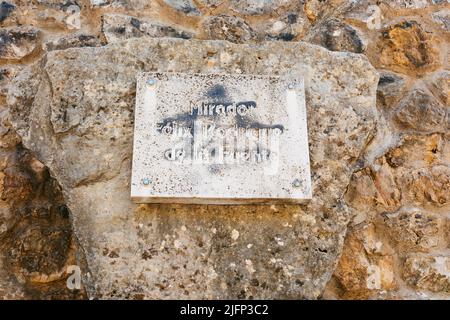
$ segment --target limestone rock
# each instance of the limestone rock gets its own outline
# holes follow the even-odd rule
[[[200,12],[192,0],[163,0],[166,4],[183,13],[189,16],[195,16],[200,15]]]
[[[437,72],[431,75],[424,81],[428,86],[428,87],[435,97],[439,98],[444,105],[449,106],[450,104],[450,88],[449,84],[450,80],[450,71],[444,70],[443,71]]]
[[[395,107],[399,100],[403,97],[407,90],[407,79],[401,75],[390,72],[381,72],[378,87],[377,93],[378,103],[386,109],[391,110]]]
[[[342,198],[363,147],[372,134],[376,123],[375,98],[378,75],[363,56],[346,53],[334,53],[307,43],[269,42],[258,45],[238,45],[223,41],[188,41],[164,38],[152,39],[143,37],[94,48],[76,48],[49,52],[45,60],[25,70],[15,79],[8,96],[12,121],[25,146],[34,151],[60,183],[72,214],[75,231],[85,251],[91,277],[84,279],[90,297],[107,298],[131,298],[135,297],[160,298],[318,298],[330,278],[341,249],[350,213]],[[216,72],[267,74],[281,74],[297,68],[305,69],[313,193],[313,199],[309,204],[269,206],[135,205],[130,200],[130,174],[132,151],[133,113],[135,98],[135,76],[138,71]]]
[[[446,206],[450,200],[450,168],[446,165],[437,165],[430,168],[422,168],[414,170],[403,176],[398,180],[403,185],[405,202],[409,200],[412,203],[419,204],[429,204],[438,207]]]
[[[81,10],[79,6],[74,4],[70,4],[65,11],[67,15],[68,16],[64,18],[64,21],[66,25],[69,30],[78,29],[82,28],[81,27],[81,18],[80,14]]]
[[[448,9],[443,9],[443,10],[436,12],[432,14],[432,18],[439,24],[440,24],[443,29],[448,32],[450,32],[450,10]]]
[[[35,28],[31,27],[17,27],[19,28],[8,29],[4,29],[0,30],[0,59],[19,60],[31,54],[34,50],[38,48],[39,44],[39,30]]]
[[[211,8],[215,8],[219,6],[220,5],[226,1],[224,0],[197,0],[198,3],[205,7]]]
[[[102,31],[108,43],[135,37],[149,36],[152,37],[171,37],[188,39],[193,37],[194,33],[160,23],[143,19],[139,19],[134,17],[118,14],[105,14],[102,18]]]
[[[264,25],[264,29],[265,39],[270,40],[277,40],[290,41],[294,39],[299,36],[303,36],[309,26],[309,22],[307,18],[303,15],[298,12],[290,12],[285,15],[278,18],[280,19],[271,19]]]
[[[282,7],[288,6],[294,3],[296,1],[288,0],[230,0],[231,9],[242,14],[253,15],[257,15],[270,13]]]
[[[391,290],[397,286],[394,277],[394,266],[393,251],[385,247],[383,241],[377,237],[374,225],[370,224],[361,228],[351,230],[346,239],[346,243],[340,260],[334,275],[340,285],[344,287],[346,291],[345,298],[350,299],[366,299],[373,295],[374,291]]]
[[[203,23],[203,27],[207,34],[209,39],[227,40],[234,43],[242,43],[256,39],[256,34],[252,28],[242,19],[235,16],[221,15],[219,16],[212,16],[207,18]]]
[[[355,173],[353,176],[347,192],[345,196],[348,203],[353,207],[362,211],[382,210],[390,212],[396,211],[401,205],[401,192],[397,183],[395,174],[391,169],[386,159],[382,158],[377,160],[377,165],[373,167],[365,168]]]
[[[411,9],[421,9],[426,7],[429,5],[428,0],[390,0],[384,2],[393,8],[398,9],[406,8]]]
[[[403,206],[416,205],[423,208],[428,206],[443,207],[448,203],[448,195],[450,188],[450,173],[447,165],[450,159],[450,145],[444,134],[432,134],[427,136],[413,135],[405,135],[397,147],[393,147],[381,157],[375,160],[373,165],[356,172],[353,176],[345,197],[350,206],[360,212],[370,212],[398,214],[398,210]]]
[[[346,24],[336,19],[327,20],[315,33],[310,40],[313,43],[321,45],[332,51],[345,51],[359,53],[364,52],[367,46],[367,42],[363,37],[362,33],[353,27]]]
[[[8,85],[12,79],[16,76],[21,69],[22,69],[21,66],[15,65],[7,65],[0,68],[0,95],[5,97],[8,89]]]
[[[1,23],[14,11],[15,7],[15,5],[11,3],[4,1],[3,0],[0,4],[0,23]]]
[[[449,110],[445,107],[433,96],[427,91],[420,89],[416,89],[407,97],[401,102],[396,114],[396,118],[399,123],[404,126],[411,129],[427,132],[444,132],[446,129],[446,115]]]
[[[405,73],[415,73],[422,74],[434,70],[440,66],[439,54],[429,34],[423,28],[420,24],[415,21],[406,21],[393,25],[382,31],[382,37],[379,44],[380,48],[380,61],[381,65],[389,68],[394,71]]]
[[[450,258],[447,256],[412,255],[411,255],[406,260],[404,263],[403,273],[403,277],[407,283],[419,289],[429,290],[433,292],[450,292]]]
[[[300,2],[303,6],[303,10],[307,17],[312,23],[318,23],[321,19],[326,17],[335,16],[336,10],[341,9],[347,8],[349,4],[352,5],[356,5],[362,1],[360,1],[336,0],[323,1],[321,0],[305,0]]]
[[[344,16],[346,19],[356,21],[360,24],[364,24],[367,29],[372,30],[377,30],[381,28],[383,19],[382,11],[380,7],[369,0],[362,0],[364,1],[351,2],[352,6],[346,10]]]
[[[105,7],[118,8],[122,8],[130,10],[138,10],[151,8],[154,1],[155,0],[90,0],[90,4],[92,8],[100,8]]]
[[[437,247],[441,243],[440,235],[445,227],[444,220],[436,216],[425,211],[415,210],[408,210],[406,211],[402,211],[389,215],[385,215],[385,221],[388,233],[391,237],[396,245],[399,252],[418,251],[422,251],[427,252],[427,250]]]
[[[67,266],[77,264],[82,266],[75,256],[77,245],[73,236],[68,208],[63,205],[61,191],[56,182],[49,176],[47,168],[38,161],[27,151],[20,147],[10,146],[5,148],[2,142],[0,153],[4,162],[0,167],[0,267],[0,293],[4,299],[49,299],[58,297],[60,299],[77,299],[86,297],[84,290],[69,291],[66,286]]]
[[[96,36],[92,35],[80,34],[75,34],[65,37],[61,38],[50,41],[44,44],[44,49],[48,51],[57,50],[62,50],[73,47],[84,47],[88,46],[89,47],[100,46],[101,44],[100,40]]]

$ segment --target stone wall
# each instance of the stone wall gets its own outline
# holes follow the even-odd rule
[[[27,151],[15,129],[20,128],[17,112],[11,118],[8,103],[16,112],[18,104],[6,96],[25,89],[19,86],[36,87],[42,76],[55,77],[35,70],[54,62],[55,68],[66,68],[61,62],[76,58],[66,48],[107,46],[118,51],[123,40],[142,37],[163,37],[204,40],[211,39],[227,40],[237,44],[258,44],[267,41],[276,43],[306,41],[332,50],[364,54],[380,75],[377,92],[377,107],[379,118],[374,132],[352,160],[351,177],[342,195],[343,205],[330,213],[343,218],[342,225],[349,225],[343,248],[337,246],[336,261],[331,259],[334,271],[331,277],[325,272],[323,276],[329,283],[323,292],[305,289],[300,296],[285,294],[289,298],[316,297],[343,299],[450,298],[450,127],[448,50],[450,4],[444,0],[352,1],[348,0],[312,1],[272,0],[103,0],[63,1],[41,0],[30,1],[10,0],[0,2],[0,135],[1,168],[0,253],[0,298],[66,298],[107,297],[136,298],[165,296],[161,290],[168,284],[158,283],[159,291],[143,292],[130,289],[131,295],[114,293],[114,285],[108,293],[91,288],[71,291],[66,287],[67,265],[80,265],[87,278],[92,270],[90,244],[79,231],[74,233],[70,210],[79,209],[79,205],[68,203],[77,197],[66,190],[79,186],[62,174],[71,164],[58,164],[49,171],[39,160],[48,165],[52,163],[44,152]],[[296,209],[236,207],[212,224],[211,214],[221,214],[220,209],[158,206],[139,208],[135,221],[143,237],[152,238],[152,227],[141,229],[148,221],[175,226],[173,219],[164,215],[172,209],[187,226],[196,218],[205,229],[234,223],[244,229],[256,219],[262,228],[278,220],[288,224],[299,214],[304,221],[314,218]],[[251,278],[249,287],[234,282],[241,291],[229,291],[228,297],[284,297],[263,287],[256,278]],[[105,247],[104,262],[120,264],[115,259],[123,253]],[[241,230],[240,239],[246,238],[246,246],[263,245]],[[233,247],[226,247],[224,258],[235,259]],[[153,249],[144,250],[144,261],[156,255]],[[180,224],[175,230],[181,240],[186,227]],[[194,260],[198,251],[186,250],[182,253]],[[24,97],[23,106],[33,99],[36,91]],[[251,271],[255,262],[247,258],[245,268]],[[188,293],[196,289],[180,288],[174,294]],[[18,73],[26,82],[11,82]],[[83,223],[84,216],[76,216],[75,226]],[[232,229],[232,239],[239,239],[239,231]],[[186,272],[198,270],[197,261]],[[89,59],[96,54],[81,50]],[[296,238],[287,243],[295,249]],[[220,236],[229,231],[216,228]],[[287,285],[274,273],[275,281]],[[200,283],[203,275],[192,276]],[[132,61],[128,52],[123,59]],[[324,59],[336,59],[321,53]],[[303,286],[302,280],[297,279],[297,286]],[[228,246],[220,241],[213,245]],[[125,91],[126,103],[131,99]],[[296,256],[293,249],[286,254]],[[350,125],[349,121],[343,121],[342,126]],[[333,181],[326,187],[333,188]]]

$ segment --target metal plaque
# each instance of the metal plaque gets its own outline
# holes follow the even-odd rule
[[[295,202],[311,198],[311,187],[304,80],[300,74],[277,76],[216,74],[160,73],[142,73],[138,75],[136,100],[131,193],[132,200],[138,203],[208,203],[213,204]]]

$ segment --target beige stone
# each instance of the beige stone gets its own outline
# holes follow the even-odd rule
[[[46,61],[23,72],[17,77],[8,97],[12,112],[12,121],[24,144],[35,152],[60,183],[72,213],[76,233],[85,251],[91,277],[84,280],[90,297],[107,298],[127,298],[139,294],[149,298],[318,298],[331,275],[343,243],[349,212],[341,200],[361,150],[371,135],[376,122],[375,99],[378,75],[363,56],[346,53],[332,53],[322,48],[304,43],[265,43],[258,46],[238,45],[220,41],[191,41],[141,38],[97,48],[77,48],[49,53]],[[301,66],[306,67],[306,102],[308,114],[313,200],[305,206],[279,206],[276,213],[270,206],[232,206],[134,205],[129,197],[133,116],[137,71],[165,71],[278,75]],[[233,229],[240,233],[235,241],[230,235]],[[104,255],[104,251],[116,253],[112,256]]]

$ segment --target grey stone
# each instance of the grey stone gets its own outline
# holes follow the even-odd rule
[[[119,8],[124,8],[130,10],[135,10],[148,9],[152,7],[152,4],[156,1],[154,0],[90,0],[90,3],[91,7],[96,8],[106,7]]]
[[[382,26],[382,13],[381,9],[378,5],[374,4],[369,0],[362,0],[364,1],[351,2],[351,5],[345,10],[343,16],[348,19],[355,20],[359,23],[364,23],[369,30],[380,29]]]
[[[424,80],[428,87],[435,97],[439,98],[443,105],[449,106],[450,104],[449,94],[450,94],[449,86],[450,75],[450,71],[444,70],[432,74]]]
[[[425,132],[445,132],[445,119],[447,111],[445,107],[432,95],[428,92],[422,89],[416,89],[405,98],[400,104],[396,112],[395,118],[403,127]]]
[[[131,186],[131,198],[138,203],[184,203],[215,204],[294,203],[311,198],[311,188],[303,74],[301,70],[292,70],[283,76],[194,74],[184,73],[142,73],[138,76],[136,100],[133,151],[133,164]]]
[[[0,5],[0,23],[1,23],[14,11],[15,7],[14,5],[5,1],[2,1]]]
[[[39,38],[40,32],[37,28],[31,27],[19,27],[15,28],[9,29],[4,29],[0,30],[0,59],[19,60],[27,56],[33,52],[38,47],[40,43]]]
[[[214,8],[218,7],[220,5],[226,1],[224,0],[197,0],[198,3],[205,7]]]
[[[6,96],[8,88],[8,85],[10,82],[18,73],[22,68],[22,66],[18,65],[8,65],[0,67],[0,95]]]
[[[257,15],[270,13],[282,7],[291,5],[295,3],[295,1],[289,0],[230,0],[230,5],[231,9],[242,14],[253,15]]]
[[[321,45],[333,51],[346,51],[358,53],[363,53],[367,46],[367,42],[360,31],[353,27],[337,19],[332,19],[327,21],[313,32],[313,34],[309,36],[310,42]]]
[[[320,47],[300,42],[268,42],[258,45],[238,45],[223,41],[201,41],[142,37],[99,47],[74,48],[48,52],[45,60],[25,69],[14,79],[7,99],[11,112],[11,122],[22,138],[24,146],[32,150],[60,184],[73,217],[74,230],[85,252],[90,276],[83,279],[90,298],[132,298],[138,295],[145,298],[316,298],[320,297],[339,257],[351,212],[342,199],[362,150],[374,133],[377,119],[375,100],[378,75],[364,56],[341,52],[330,52]],[[313,199],[306,205],[262,205],[232,206],[156,204],[134,205],[130,198],[133,116],[136,88],[136,74],[141,71],[171,71],[195,73],[228,73],[280,75],[300,67],[306,68],[306,103],[308,117]]]
[[[378,101],[382,106],[388,110],[392,110],[395,106],[398,101],[403,97],[406,92],[407,88],[407,81],[402,75],[386,71],[382,71],[384,72],[380,72],[380,78],[377,93]]]
[[[443,241],[440,238],[440,230],[444,227],[443,220],[436,216],[425,211],[415,210],[403,210],[392,214],[386,214],[384,223],[385,222],[387,229],[387,234],[392,238],[393,242],[401,252],[422,251],[436,247]]]
[[[73,47],[87,47],[85,46],[91,47],[98,46],[102,45],[98,37],[93,35],[79,34],[73,34],[64,37],[49,41],[44,44],[44,49],[48,51],[57,50],[62,50]]]
[[[140,19],[130,16],[118,14],[106,14],[102,16],[102,31],[108,43],[114,42],[130,38],[146,36],[155,37],[170,37],[188,39],[193,37],[194,33],[157,22],[148,20]]]
[[[112,2],[117,2],[113,0],[114,1],[108,0],[90,0],[90,3],[92,7],[99,7],[108,5]],[[121,1],[116,1],[119,2]]]
[[[448,271],[449,269],[450,257],[443,255],[410,254],[405,260],[403,267],[403,278],[408,284],[415,287],[415,288],[428,290],[434,292],[441,292],[450,293],[450,276]]]
[[[426,7],[429,5],[428,0],[387,0],[389,1],[384,1],[386,4],[393,8],[399,9],[403,8],[412,9],[421,9]]]
[[[252,28],[242,19],[238,17],[234,16],[224,15],[218,16],[211,16],[205,19],[203,23],[203,28],[207,34],[209,39],[227,40],[231,42],[237,43],[241,43],[253,40],[256,40],[256,34]]]
[[[200,12],[192,0],[164,0],[164,3],[185,14],[189,16],[196,16],[200,15]]]
[[[305,34],[307,29],[310,25],[308,19],[303,15],[298,12],[290,12],[276,20],[269,20],[264,26],[263,32],[266,40],[278,40],[289,41],[293,40],[297,37]]]
[[[450,9],[443,9],[443,10],[433,13],[432,16],[433,20],[437,22],[445,31],[450,32]]]

